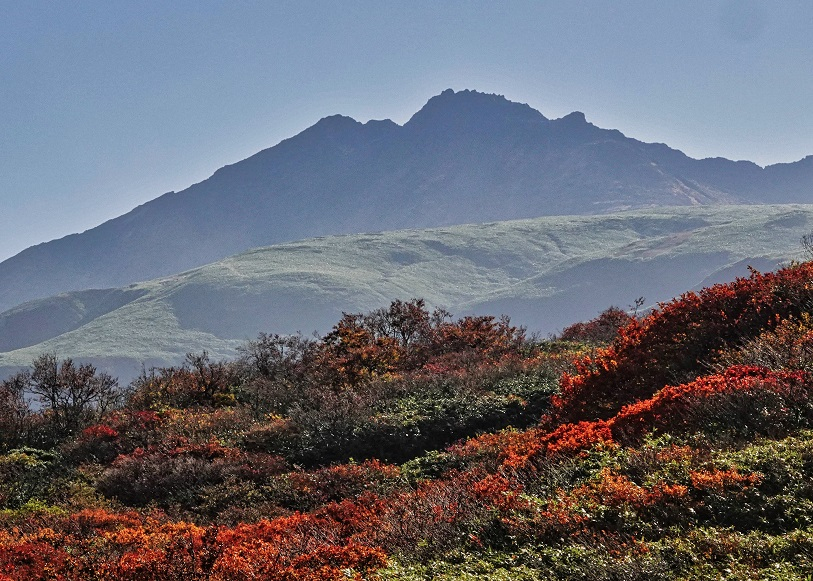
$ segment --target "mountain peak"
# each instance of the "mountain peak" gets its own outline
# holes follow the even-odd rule
[[[580,111],[574,111],[563,117],[559,120],[561,121],[573,124],[585,124],[587,123],[585,114]]]
[[[513,121],[523,123],[548,121],[543,115],[528,105],[511,101],[500,95],[483,93],[471,90],[463,90],[456,92],[452,89],[447,89],[438,95],[430,99],[422,109],[412,116],[405,126],[416,127],[426,127],[468,125],[480,126]]]
[[[805,203],[813,199],[813,157],[791,164],[778,164],[763,170],[751,163],[722,160],[694,160],[664,145],[648,144],[591,124],[578,112],[550,121],[526,104],[513,102],[499,95],[449,89],[433,97],[403,127],[387,120],[362,123],[340,114],[326,117],[302,132],[248,158],[217,170],[212,177],[179,192],[159,197],[122,216],[86,232],[33,247],[0,263],[0,312],[32,299],[80,289],[109,288],[180,272],[253,247],[314,236],[529,218],[547,215],[602,213],[623,209],[685,204],[762,203]]]
[[[345,139],[357,133],[358,129],[362,128],[363,124],[351,117],[338,114],[334,114],[322,118],[313,125],[303,131],[293,138],[296,141],[304,140],[310,142],[341,140]]]
[[[328,116],[324,117],[311,127],[313,128],[318,128],[321,130],[339,130],[350,127],[358,126],[362,124],[351,117],[338,114]]]

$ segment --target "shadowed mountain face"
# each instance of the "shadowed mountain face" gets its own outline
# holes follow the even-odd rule
[[[646,144],[588,123],[580,112],[552,121],[533,109],[495,95],[447,90],[431,100],[402,127],[389,121],[358,122],[343,116],[328,117],[296,136],[240,162],[218,170],[212,177],[183,191],[169,193],[86,232],[32,247],[0,264],[0,312],[28,300],[79,289],[115,287],[192,268],[250,248],[314,236],[495,221],[551,215],[606,213],[623,209],[706,204],[807,202],[813,200],[813,158],[762,168],[752,163],[716,159],[694,160],[661,144]]]

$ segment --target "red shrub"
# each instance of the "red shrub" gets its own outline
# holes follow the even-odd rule
[[[597,345],[610,343],[618,334],[619,329],[630,323],[635,318],[618,307],[610,307],[601,313],[595,318],[589,321],[576,323],[565,328],[559,338],[566,341],[578,341]]]
[[[365,493],[385,494],[402,484],[398,466],[384,464],[377,460],[372,460],[359,464],[343,464],[307,472],[292,472],[288,478],[295,490],[309,498],[310,504],[316,506],[323,505],[329,502],[353,498]]]
[[[105,424],[97,424],[84,429],[82,432],[81,437],[89,439],[96,439],[102,441],[111,441],[119,437],[119,432]]]
[[[669,433],[689,433],[697,431],[715,435],[742,436],[753,434],[781,435],[792,429],[809,425],[813,420],[813,401],[811,397],[811,379],[804,371],[778,372],[751,366],[735,366],[720,374],[706,376],[686,384],[666,387],[650,398],[626,406],[610,420],[597,420],[562,424],[552,430],[541,427],[521,433],[489,435],[471,440],[451,451],[462,457],[474,454],[483,448],[498,450],[505,469],[534,469],[534,460],[563,455],[571,456],[599,445],[637,444],[647,434],[654,430]]]
[[[551,432],[547,433],[541,430],[533,432],[527,432],[528,436],[506,446],[503,453],[503,466],[512,469],[529,468],[533,469],[533,458],[549,458],[559,455],[570,455],[587,450],[598,444],[614,446],[611,431],[607,422],[599,420],[594,422],[580,422],[576,424],[563,424]]]
[[[61,572],[67,569],[70,561],[70,555],[62,548],[55,547],[49,543],[38,541],[24,541],[19,544],[0,546],[0,574],[4,574],[14,581],[28,581],[38,579],[54,579],[65,578]]]
[[[633,442],[652,430],[684,432],[697,430],[730,433],[781,433],[791,427],[801,427],[813,412],[810,399],[810,380],[805,372],[774,372],[764,368],[749,366],[735,366],[720,374],[703,377],[687,384],[666,387],[650,398],[624,407],[610,423],[614,437],[625,442]]]
[[[605,467],[601,472],[597,481],[591,484],[579,487],[573,491],[573,497],[595,501],[603,505],[616,507],[624,505],[637,509],[665,502],[673,502],[686,496],[688,490],[686,486],[661,482],[649,487],[643,487],[631,481],[628,477],[616,473]]]
[[[561,396],[554,399],[553,421],[568,422],[610,417],[623,405],[649,397],[665,385],[694,378],[704,370],[703,363],[711,360],[719,350],[756,336],[790,316],[797,316],[813,296],[813,263],[806,263],[765,274],[754,272],[750,277],[706,288],[698,293],[688,293],[664,305],[642,320],[635,320],[619,331],[619,335],[610,346],[577,362],[577,375],[563,375]]]

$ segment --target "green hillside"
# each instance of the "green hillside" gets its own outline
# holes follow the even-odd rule
[[[568,216],[430,229],[325,237],[256,249],[191,271],[114,290],[70,293],[21,305],[0,315],[0,333],[3,337],[0,367],[24,366],[43,351],[91,361],[114,372],[132,376],[142,365],[176,363],[188,352],[208,351],[215,358],[233,356],[235,347],[262,331],[284,333],[326,331],[343,313],[375,309],[397,298],[423,297],[430,306],[440,306],[458,314],[506,312],[531,331],[554,332],[573,322],[589,318],[611,304],[626,307],[642,294],[650,305],[689,290],[747,274],[747,264],[763,271],[799,255],[799,237],[813,229],[813,205],[680,207],[597,216]]]

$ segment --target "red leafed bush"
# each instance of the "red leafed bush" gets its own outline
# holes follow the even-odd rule
[[[342,546],[323,546],[312,552],[299,556],[292,561],[291,568],[297,577],[305,579],[348,579],[348,570],[354,570],[358,579],[386,565],[386,553],[378,548],[368,547],[352,541]]]
[[[265,579],[321,581],[366,578],[374,571],[386,565],[387,554],[379,547],[359,542],[349,537],[353,532],[376,526],[375,514],[381,509],[380,503],[343,503],[319,514],[309,515],[300,514],[233,528],[203,527],[184,522],[169,522],[159,512],[147,517],[131,513],[119,516],[101,511],[86,512],[81,518],[63,517],[40,523],[31,533],[0,531],[0,578],[16,581],[97,579],[111,581],[179,581],[196,580],[225,581]]]
[[[751,366],[735,366],[720,374],[709,375],[679,386],[667,386],[652,397],[627,406],[609,420],[597,420],[563,424],[552,430],[541,427],[521,433],[490,435],[473,439],[450,451],[463,458],[473,456],[480,450],[499,450],[503,468],[533,470],[536,461],[561,455],[572,456],[596,446],[635,445],[652,430],[674,434],[700,432],[715,436],[745,437],[757,434],[777,436],[813,423],[813,379],[804,371],[782,372]]]
[[[70,457],[77,462],[95,461],[102,463],[110,462],[118,455],[132,452],[136,448],[149,446],[159,441],[161,437],[157,430],[163,423],[161,417],[154,411],[134,411],[125,409],[109,413],[104,423],[96,424],[84,429],[76,440],[67,444],[65,449]]]
[[[398,466],[388,465],[374,459],[358,464],[343,464],[306,472],[292,472],[287,479],[296,491],[307,499],[310,506],[319,506],[331,502],[357,497],[366,493],[385,494],[403,485]]]
[[[617,307],[609,307],[595,318],[589,321],[576,323],[565,328],[559,338],[566,341],[577,341],[597,345],[610,343],[618,334],[619,329],[630,323],[634,318],[625,311]]]
[[[813,263],[807,263],[764,274],[755,272],[748,278],[738,279],[732,283],[715,285],[696,293],[688,293],[660,307],[642,320],[634,320],[624,327],[610,346],[577,361],[577,375],[563,375],[561,395],[555,399],[551,418],[557,422],[574,422],[597,418],[608,419],[622,406],[641,399],[646,399],[665,385],[690,380],[703,372],[705,363],[709,363],[720,350],[744,342],[777,325],[780,321],[799,314],[813,297]]]
[[[503,476],[494,474],[486,475],[482,480],[475,482],[472,486],[472,490],[476,498],[490,506],[498,509],[502,511],[518,508],[521,504],[519,499],[519,495],[522,491],[522,487],[518,483],[514,482]]]
[[[97,424],[84,429],[81,434],[81,437],[89,439],[95,439],[101,441],[111,441],[119,437],[118,431],[106,424]]]
[[[585,451],[597,445],[615,446],[609,422],[600,420],[592,422],[585,421],[574,424],[563,424],[552,430],[541,427],[532,428],[523,432],[510,431],[484,435],[473,438],[449,448],[448,452],[459,460],[471,463],[489,465],[494,464],[508,470],[529,469],[534,471],[534,461],[562,456],[572,456]]]
[[[574,424],[563,424],[551,432],[546,432],[539,430],[518,441],[510,443],[505,447],[503,454],[503,466],[510,469],[533,468],[533,458],[549,458],[559,455],[570,455],[587,450],[598,444],[609,445],[614,445],[611,431],[607,422],[599,420],[592,422],[581,422]]]
[[[123,528],[129,528],[141,526],[141,519],[136,512],[113,512],[97,508],[95,509],[85,509],[70,515],[65,524],[65,529],[82,535],[86,535],[92,531],[98,532],[103,531],[107,532],[119,530]]]
[[[484,518],[490,508],[473,492],[471,475],[463,473],[442,480],[421,482],[415,491],[394,495],[388,499],[380,514],[375,527],[366,527],[363,537],[368,544],[383,546],[391,550],[399,550],[415,555],[427,555],[436,554],[455,545],[463,535],[467,523]]]
[[[813,419],[813,407],[810,378],[804,371],[776,372],[753,366],[734,366],[723,373],[703,377],[686,384],[664,388],[653,397],[625,407],[609,422],[615,439],[624,442],[635,442],[651,430],[682,433],[694,431],[732,435],[746,435],[755,434],[778,435],[807,424]]]
[[[54,574],[68,569],[70,557],[63,548],[56,547],[46,542],[32,540],[10,545],[0,546],[0,573],[15,581],[26,581],[40,579],[66,579],[64,575]]]
[[[256,579],[287,581],[335,581],[347,579],[360,580],[367,577],[374,571],[386,565],[387,559],[386,554],[380,549],[351,542],[343,545],[321,545],[292,558],[281,555],[273,544],[263,542],[227,547],[223,554],[215,563],[211,579],[215,581],[252,581]]]

